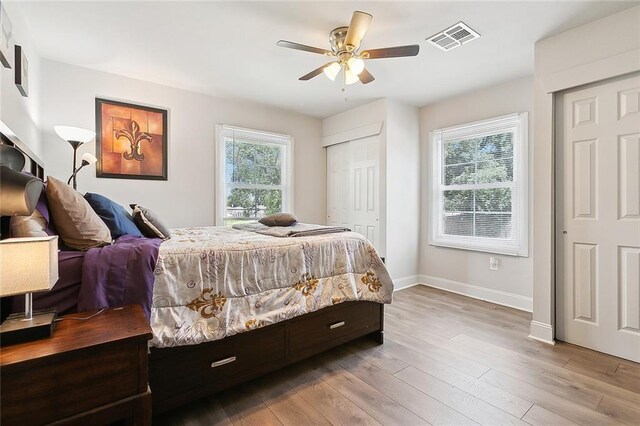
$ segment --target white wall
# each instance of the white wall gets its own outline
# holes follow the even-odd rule
[[[429,191],[431,182],[431,155],[429,132],[439,129],[513,113],[528,112],[530,124],[533,107],[533,78],[527,77],[500,84],[423,107],[420,111],[420,125],[422,156],[421,178],[422,198],[421,262],[420,270],[426,283],[521,308],[531,310],[531,302],[533,279],[533,257],[494,256],[499,258],[500,266],[498,271],[489,271],[489,258],[492,254],[463,250],[431,246],[427,244],[429,223],[430,205]],[[529,124],[529,140],[532,140],[532,125]]]
[[[13,42],[21,46],[28,61],[29,97],[22,97],[15,84],[15,67],[13,63],[11,70],[0,64],[0,120],[23,142],[38,156],[43,159],[39,126],[40,120],[41,64],[41,60],[35,49],[20,13],[12,13],[16,5],[3,3],[12,24],[13,32]]]
[[[407,285],[415,283],[419,280],[417,276],[419,266],[420,232],[420,134],[419,109],[387,98],[386,143],[386,235],[388,266],[390,270],[394,272],[394,277],[403,277]]]
[[[226,124],[292,135],[294,139],[294,181],[295,213],[302,222],[326,223],[326,166],[325,151],[321,146],[321,120],[257,104],[221,99],[44,59],[41,64],[42,71],[41,116],[42,142],[47,174],[65,180],[71,175],[72,151],[70,145],[55,135],[53,127],[57,125],[70,125],[95,130],[95,98],[98,97],[165,108],[169,111],[168,181],[154,181],[96,178],[94,168],[82,171],[78,176],[78,191],[101,193],[124,205],[135,202],[154,210],[170,227],[205,226],[214,225],[215,180],[214,155],[215,124]],[[95,141],[79,148],[79,154],[90,152],[95,154]]]
[[[533,211],[534,238],[533,245],[534,262],[533,319],[531,326],[531,337],[551,343],[554,338],[555,290],[554,215],[554,182],[553,178],[554,162],[554,123],[553,108],[555,92],[640,70],[640,36],[638,24],[640,20],[640,5],[538,42],[535,46],[534,77],[534,103],[535,109],[533,154],[534,166],[532,174],[535,178],[533,187],[535,203]]]

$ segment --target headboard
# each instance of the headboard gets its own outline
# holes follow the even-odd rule
[[[13,146],[19,150],[24,154],[26,159],[25,170],[42,179],[44,179],[44,162],[34,154],[32,150],[22,141],[0,120],[0,143]]]
[[[0,144],[10,145],[22,152],[26,159],[24,171],[28,171],[34,175],[44,180],[44,162],[34,154],[32,150],[22,141],[0,120]],[[0,217],[0,238],[6,237],[9,233],[9,217]]]

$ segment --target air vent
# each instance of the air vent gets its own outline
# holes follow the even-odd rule
[[[427,41],[442,50],[448,51],[480,37],[478,33],[461,21],[442,31],[428,38]]]

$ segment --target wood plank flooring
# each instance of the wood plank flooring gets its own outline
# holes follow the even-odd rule
[[[527,338],[531,314],[423,286],[418,286],[395,292],[393,304],[385,308],[385,345],[378,345],[369,339],[362,339],[217,395],[161,415],[153,420],[156,425],[205,425],[218,424],[249,425],[427,425],[602,425],[617,424],[640,425],[640,365],[635,363],[561,342],[553,347]]]

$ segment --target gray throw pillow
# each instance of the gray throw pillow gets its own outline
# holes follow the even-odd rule
[[[160,238],[164,240],[171,238],[171,234],[169,230],[150,209],[134,204],[130,204],[130,206],[133,210],[132,215],[135,224],[145,237],[154,238]]]
[[[267,226],[292,226],[298,222],[297,218],[293,214],[287,213],[276,213],[262,218],[257,222]]]

